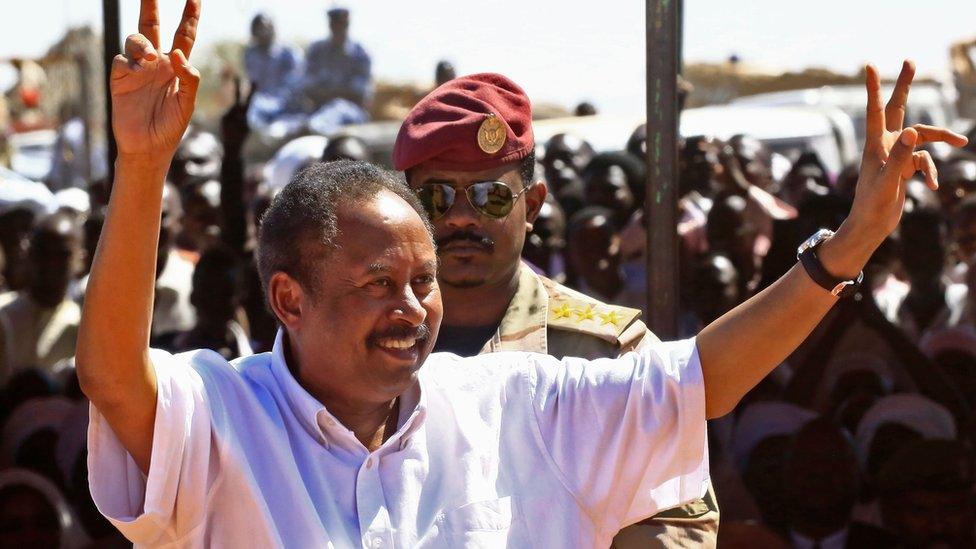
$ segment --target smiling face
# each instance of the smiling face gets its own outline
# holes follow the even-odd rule
[[[472,184],[485,181],[501,181],[517,195],[525,186],[519,171],[519,163],[515,162],[480,171],[457,171],[429,169],[422,165],[410,171],[410,186],[416,190],[424,185],[439,183],[452,186],[456,191],[454,204],[443,216],[433,220],[440,262],[440,283],[454,287],[467,288],[507,284],[516,274],[526,234],[530,230],[546,195],[545,185],[535,184],[515,200],[511,212],[503,219],[493,219],[473,209],[463,191]]]
[[[419,215],[402,199],[387,190],[364,202],[339,206],[337,218],[338,233],[332,250],[324,250],[318,242],[307,244],[318,248],[320,270],[313,287],[305,289],[283,272],[275,273],[270,286],[273,306],[288,331],[293,358],[297,358],[300,380],[316,397],[383,403],[405,391],[415,381],[416,373],[432,350],[442,315],[442,307],[436,279],[437,257],[429,234]]]

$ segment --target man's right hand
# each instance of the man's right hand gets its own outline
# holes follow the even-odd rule
[[[156,0],[142,0],[139,21],[139,33],[127,37],[124,48],[125,54],[116,56],[111,69],[112,124],[120,155],[152,155],[168,163],[182,138],[193,112],[200,74],[188,61],[195,40],[200,11],[200,0],[187,0],[181,21],[175,35],[171,53],[165,54],[159,53],[159,18]]]

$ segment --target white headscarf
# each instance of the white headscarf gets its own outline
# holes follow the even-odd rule
[[[880,399],[871,406],[859,422],[855,436],[855,448],[862,471],[866,466],[871,446],[876,432],[883,424],[892,423],[901,425],[917,432],[927,439],[955,439],[957,431],[954,419],[949,411],[943,406],[924,396],[910,393],[902,393],[888,396]]]
[[[309,135],[294,139],[280,148],[275,155],[263,168],[263,174],[269,188],[273,193],[279,191],[288,184],[295,173],[312,163],[319,161],[328,142],[328,138],[318,135]]]
[[[808,422],[816,418],[816,413],[791,403],[779,401],[759,401],[748,406],[741,414],[734,428],[732,438],[732,454],[736,465],[740,471],[744,471],[749,457],[753,450],[764,440],[773,436],[792,435],[799,431]]]
[[[61,493],[55,485],[43,476],[28,470],[14,468],[0,471],[0,490],[13,486],[25,486],[36,490],[54,508],[59,520],[60,530],[60,541],[59,548],[64,549],[72,549],[86,546],[91,542]]]

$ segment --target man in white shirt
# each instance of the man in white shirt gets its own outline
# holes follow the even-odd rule
[[[205,350],[174,356],[148,349],[161,190],[167,166],[191,116],[200,74],[187,61],[196,33],[200,2],[189,0],[170,54],[160,54],[156,2],[143,0],[139,29],[112,66],[113,126],[119,146],[115,186],[88,289],[76,360],[80,384],[93,403],[89,442],[92,489],[97,505],[139,546],[483,546],[604,546],[623,525],[702,496],[707,474],[704,419],[721,416],[797,346],[838,299],[800,265],[756,297],[705,328],[696,340],[650,346],[644,352],[591,362],[519,353],[498,353],[470,359],[430,354],[442,317],[435,248],[418,200],[401,181],[366,163],[350,162],[314,167],[298,175],[274,200],[262,225],[257,259],[270,306],[283,325],[273,352],[230,364]],[[901,129],[901,112],[913,70],[906,64],[885,125],[877,72],[869,68],[868,145],[853,213],[835,236],[816,245],[817,262],[829,275],[851,280],[900,218],[904,179],[922,168],[935,186],[930,157],[912,154],[918,140],[943,140],[962,145],[966,139],[936,128]]]

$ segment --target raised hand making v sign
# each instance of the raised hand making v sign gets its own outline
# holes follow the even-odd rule
[[[144,472],[149,468],[157,387],[148,352],[163,182],[171,160],[192,116],[200,75],[187,61],[194,43],[200,11],[200,0],[187,1],[169,53],[160,52],[159,14],[156,0],[142,0],[139,19],[139,33],[127,37],[123,54],[114,59],[111,73],[112,123],[120,154],[116,162],[116,178],[102,235],[93,265],[78,340],[77,357],[79,379],[88,397],[110,421],[117,435]]]
[[[200,0],[188,0],[170,52],[165,54],[160,51],[159,16],[156,0],[142,0],[139,21],[139,34],[130,35],[125,42],[124,55],[119,55],[114,59],[111,72],[111,85],[113,113],[113,128],[120,154],[147,154],[167,158],[176,149],[193,113],[196,94],[200,78],[199,72],[188,63],[195,39],[200,10]]]
[[[915,150],[916,146],[928,142],[945,142],[956,147],[966,145],[967,139],[946,129],[922,125],[903,128],[909,91],[915,70],[912,62],[905,60],[889,103],[883,108],[878,71],[872,66],[866,66],[867,111],[865,148],[853,208],[834,236],[818,234],[808,242],[820,267],[821,280],[815,281],[810,273],[818,271],[798,264],[770,287],[706,327],[698,337],[697,343],[701,356],[710,416],[719,415],[732,409],[741,396],[784,360],[807,336],[832,306],[848,282],[838,283],[833,294],[824,287],[824,280],[853,281],[876,249],[899,224],[904,206],[907,180],[920,170],[932,189],[937,187],[936,168],[928,152]]]

